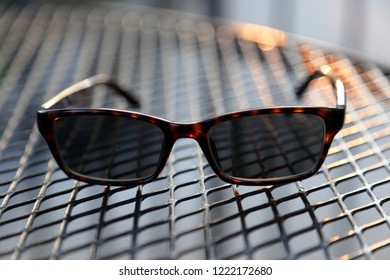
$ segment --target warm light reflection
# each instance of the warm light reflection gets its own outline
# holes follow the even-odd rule
[[[322,65],[320,68],[322,73],[325,75],[326,75],[333,69],[328,65]]]
[[[359,129],[356,125],[351,126],[346,128],[344,128],[343,135],[343,136],[347,136],[355,134],[359,132],[360,131],[360,127]]]
[[[340,239],[340,235],[334,235],[336,236],[332,236],[329,240],[330,243],[332,243]]]
[[[380,241],[370,246],[370,249],[374,250],[377,249],[384,247],[390,244],[390,238],[387,238],[387,239]]]
[[[252,24],[246,24],[238,27],[237,31],[238,35],[241,39],[258,43],[260,48],[264,50],[272,50],[274,47],[284,45],[286,41],[286,36],[284,32],[264,26]]]
[[[347,124],[350,124],[352,121],[352,117],[348,114],[346,114],[345,117],[345,121],[343,121]]]
[[[342,260],[349,260],[350,258],[351,257],[347,254],[341,256],[337,259]]]

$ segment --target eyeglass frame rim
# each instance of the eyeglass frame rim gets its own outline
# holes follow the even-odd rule
[[[277,106],[236,111],[197,122],[177,122],[135,111],[104,108],[82,108],[60,109],[49,109],[63,99],[73,94],[100,84],[110,85],[117,89],[121,95],[126,94],[125,98],[137,108],[140,103],[128,92],[124,90],[110,77],[106,75],[97,75],[69,87],[42,105],[41,109],[37,111],[37,117],[38,129],[46,141],[52,154],[60,167],[69,177],[81,181],[94,184],[116,186],[134,186],[147,184],[157,179],[165,166],[176,140],[180,138],[191,138],[197,141],[214,173],[221,179],[230,184],[259,186],[283,184],[304,179],[314,175],[322,165],[327,155],[335,135],[340,131],[344,123],[346,107],[346,100],[344,87],[341,81],[316,70],[308,79],[303,87],[303,91],[312,80],[321,77],[328,77],[336,94],[336,107],[314,106]],[[207,135],[212,127],[221,122],[247,116],[270,114],[276,113],[311,114],[320,116],[324,122],[325,126],[324,140],[320,159],[312,169],[306,172],[281,178],[259,179],[238,178],[227,174],[219,167],[210,149],[209,142]],[[53,123],[56,118],[79,114],[120,116],[144,121],[154,124],[161,129],[164,135],[164,142],[156,170],[152,175],[136,179],[103,179],[80,174],[70,169],[61,157],[54,135]],[[297,90],[297,96],[302,89]]]

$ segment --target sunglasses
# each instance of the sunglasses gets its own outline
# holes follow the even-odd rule
[[[253,109],[229,113],[199,122],[189,122],[185,123],[169,121],[165,119],[133,111],[98,108],[64,108],[63,103],[76,93],[82,94],[99,85],[104,85],[125,98],[135,107],[140,107],[140,102],[129,92],[124,90],[108,76],[98,75],[80,82],[66,89],[42,105],[37,114],[38,127],[59,166],[69,177],[92,184],[127,186],[145,184],[155,180],[162,171],[167,161],[175,141],[180,138],[193,138],[198,142],[210,166],[219,178],[228,183],[246,185],[270,185],[287,183],[304,179],[316,173],[323,163],[334,138],[343,126],[346,108],[346,103],[344,87],[342,82],[324,72],[316,71],[305,80],[295,93],[301,97],[313,80],[324,77],[328,78],[336,97],[336,107],[287,106]]]

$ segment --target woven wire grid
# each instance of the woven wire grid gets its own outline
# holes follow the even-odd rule
[[[389,79],[375,66],[352,63],[347,56],[330,54],[319,48],[301,44],[289,37],[284,45],[271,48],[240,39],[233,24],[217,24],[210,20],[180,13],[134,7],[120,9],[104,6],[29,5],[1,7],[0,26],[0,259],[390,259],[390,169],[388,157],[390,153],[389,103],[390,93]],[[140,98],[143,111],[173,120],[186,121],[201,119],[226,112],[253,107],[296,103],[294,92],[295,85],[310,72],[323,64],[330,64],[347,88],[348,106],[345,126],[336,138],[320,172],[309,179],[285,185],[262,187],[236,186],[222,182],[212,171],[196,142],[189,140],[178,140],[165,168],[156,182],[132,188],[93,186],[68,179],[57,166],[36,128],[35,116],[38,106],[70,84],[97,73],[110,73]],[[105,99],[98,99],[94,105],[104,105]],[[124,107],[123,102],[115,101],[116,108]]]

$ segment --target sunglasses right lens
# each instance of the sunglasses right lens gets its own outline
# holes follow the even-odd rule
[[[310,172],[314,170],[321,158],[325,135],[325,123],[321,117],[309,114],[293,114],[277,113],[243,117],[222,122],[213,127],[209,133],[209,145],[215,161],[221,170],[231,177],[245,179],[282,179]]]
[[[141,120],[128,118],[119,116],[103,115],[70,115],[58,119],[54,121],[54,132],[56,144],[63,162],[73,173],[90,178],[116,181],[131,180],[145,178],[153,175],[157,171],[160,161],[164,140],[164,135],[160,128],[150,123]]]

